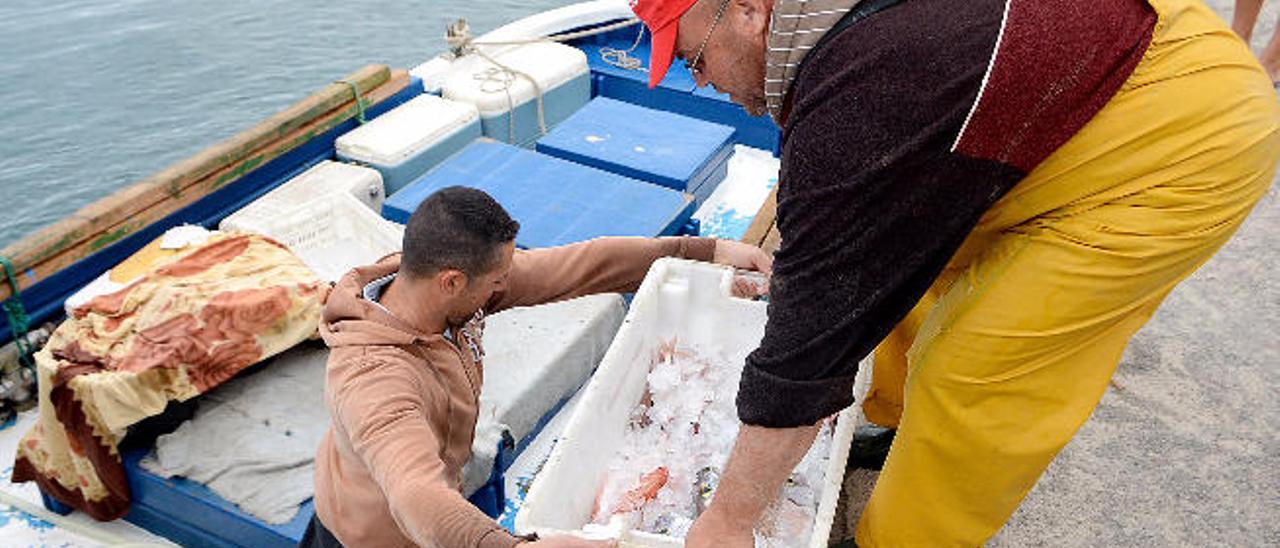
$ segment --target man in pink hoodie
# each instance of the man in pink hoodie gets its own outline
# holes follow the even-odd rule
[[[741,243],[703,238],[603,238],[562,247],[517,251],[513,243],[519,226],[497,202],[480,190],[450,186],[424,200],[407,223],[402,254],[391,255],[376,264],[354,270],[338,283],[324,309],[321,332],[331,349],[324,392],[332,423],[318,450],[316,464],[315,516],[302,542],[302,546],[416,546],[507,548],[527,541],[537,546],[602,546],[606,545],[568,537],[538,539],[514,537],[465,500],[460,491],[462,467],[470,456],[483,375],[482,333],[485,315],[512,307],[533,305],[595,293],[635,291],[654,259],[675,256],[768,271],[772,260],[758,249]]]

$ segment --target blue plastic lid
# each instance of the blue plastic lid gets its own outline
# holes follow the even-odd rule
[[[537,142],[537,150],[565,159],[679,190],[693,191],[708,164],[727,160],[735,130],[728,126],[606,98],[596,98]]]
[[[557,246],[602,236],[653,236],[678,234],[693,213],[693,197],[687,194],[497,142],[480,139],[387,199],[383,209],[383,217],[404,224],[421,201],[438,189],[456,185],[472,187],[488,192],[522,225],[516,243],[525,248]]]

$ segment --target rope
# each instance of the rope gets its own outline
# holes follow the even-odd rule
[[[640,44],[645,34],[645,27],[641,25],[635,41],[631,47],[626,50],[621,50],[609,47],[604,47],[600,48],[599,52],[602,59],[605,63],[625,70],[632,70],[648,72],[647,68],[643,67],[643,62],[640,58],[632,57],[630,54],[635,51]]]
[[[500,72],[504,75],[496,80],[503,87],[499,90],[485,92],[505,91],[508,101],[508,111],[509,143],[515,144],[514,102],[510,92],[510,88],[515,76],[523,77],[533,86],[535,93],[537,120],[541,136],[545,136],[548,131],[546,122],[542,88],[534,77],[524,72],[510,67],[501,63],[478,48],[473,47],[471,51],[475,53],[496,67],[489,69],[475,77],[484,81],[494,81],[490,76]]]
[[[359,92],[359,89],[357,83],[349,80],[338,80],[333,83],[349,85],[357,107],[357,119],[360,125],[367,123],[365,112],[365,103]]]
[[[474,53],[494,66],[473,77],[482,82],[481,90],[486,93],[506,93],[508,104],[508,142],[515,145],[514,99],[511,94],[511,88],[517,77],[525,79],[534,88],[540,137],[548,132],[544,103],[544,91],[536,79],[527,73],[504,64],[482,50],[481,46],[514,46],[548,42],[563,42],[605,33],[637,24],[639,20],[634,18],[587,30],[565,33],[538,38],[501,41],[475,41],[464,18],[447,27],[446,41],[455,58]],[[638,47],[645,29],[642,25],[635,43],[630,49],[622,51],[611,48],[601,48],[601,55],[606,63],[630,70],[642,70],[640,60],[628,55]]]
[[[515,79],[515,75],[509,71],[505,71],[496,67],[492,67],[473,76],[474,79],[481,81],[481,91],[488,93],[505,92],[508,106],[508,143],[515,144],[514,104],[514,99],[510,92],[510,88]],[[487,89],[487,84],[496,83],[498,87],[494,89]]]
[[[0,264],[3,268],[5,277],[11,291],[11,297],[3,303],[3,306],[14,342],[18,349],[20,362],[28,368],[34,368],[34,363],[30,360],[34,350],[27,338],[30,322],[20,298],[20,290],[12,262],[6,257],[0,255]]]

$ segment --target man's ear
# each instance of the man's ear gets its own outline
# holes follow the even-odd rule
[[[466,274],[459,270],[446,268],[438,272],[435,277],[438,288],[445,294],[451,296],[457,296],[462,294],[465,290],[468,284],[468,278]]]

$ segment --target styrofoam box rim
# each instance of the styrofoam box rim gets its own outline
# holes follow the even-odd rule
[[[721,298],[740,300],[730,296],[734,273],[731,267],[674,258],[663,258],[654,263],[634,298],[622,325],[588,385],[582,401],[570,417],[562,438],[573,437],[593,412],[586,404],[594,399],[592,393],[607,389],[595,383],[596,378],[629,364],[623,342],[644,333],[632,333],[643,328],[634,318],[644,301],[657,298],[660,284],[666,280],[668,269],[681,268],[721,276],[718,285]],[[857,417],[854,405],[838,414],[820,500],[809,544],[810,548],[824,548],[827,543],[843,481],[844,472]],[[588,536],[577,530],[564,530],[532,523],[530,516],[542,506],[557,505],[555,500],[541,500],[552,495],[544,483],[551,480],[549,472],[566,460],[567,444],[558,443],[552,451],[539,475],[535,477],[524,502],[515,519],[515,530],[521,533],[535,532],[541,535],[565,535]],[[683,543],[677,538],[637,531],[624,531],[618,541],[619,547],[654,548],[680,547]],[[745,302],[746,306],[766,308],[767,302]],[[860,369],[869,370],[869,363],[864,362]]]
[[[485,53],[507,66],[525,73],[537,81],[544,95],[573,79],[587,75],[589,71],[586,54],[577,48],[553,42],[538,42],[514,47],[485,49]],[[476,106],[482,116],[491,116],[505,113],[513,107],[518,107],[536,98],[535,89],[524,77],[515,77],[506,91],[492,92],[484,90],[485,82],[476,76],[495,66],[478,55],[473,54],[454,61],[454,67],[444,81],[443,96],[448,99],[470,103]]]
[[[343,156],[365,162],[381,165],[396,165],[436,143],[446,140],[479,120],[479,112],[474,104],[452,100],[432,95],[421,95],[339,137],[335,143],[336,151]]]
[[[254,232],[278,239],[275,235],[302,223],[302,219],[314,221],[317,213],[329,212],[343,214],[345,218],[353,219],[378,237],[398,235],[393,222],[382,218],[371,211],[352,196],[345,194],[319,195],[303,203],[295,204],[276,210],[272,216],[256,216],[248,218],[239,218],[227,217],[219,225],[219,231],[243,231]],[[335,225],[329,223],[322,226],[327,229],[334,229]],[[290,242],[282,241],[287,247]]]
[[[221,230],[229,230],[236,225],[269,223],[279,216],[281,209],[302,205],[312,200],[338,194],[347,195],[370,211],[380,210],[384,195],[382,175],[377,170],[367,167],[329,160],[323,160],[224,218],[218,225]],[[361,190],[360,197],[355,196],[356,190]],[[334,191],[335,186],[342,191]]]

